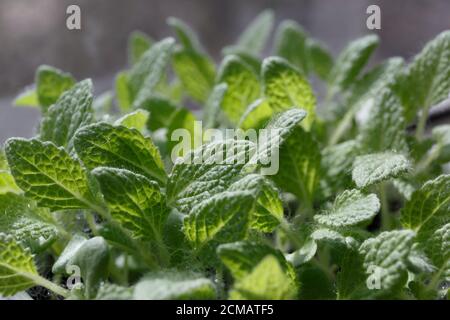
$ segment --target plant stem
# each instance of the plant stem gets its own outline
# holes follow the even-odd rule
[[[425,108],[423,109],[417,125],[416,132],[415,136],[418,141],[420,141],[423,139],[423,135],[425,130],[426,124],[428,117],[430,106],[429,104],[426,104]]]
[[[65,289],[58,285],[38,275],[28,275],[28,277],[32,279],[34,283],[40,286],[44,287],[57,294],[65,298],[67,298],[68,297],[70,292],[66,289]]]
[[[379,194],[381,205],[381,230],[389,230],[392,226],[392,219],[391,214],[389,208],[389,204],[386,193],[386,187],[384,183],[381,183],[379,187]]]

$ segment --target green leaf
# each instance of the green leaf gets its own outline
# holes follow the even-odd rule
[[[92,108],[97,119],[98,118],[102,118],[107,116],[107,114],[111,112],[113,105],[113,99],[114,97],[112,92],[108,90],[104,92],[95,98],[92,103]]]
[[[78,129],[93,122],[94,118],[92,107],[92,80],[86,80],[77,84],[63,94],[61,96],[54,105],[49,108],[47,113],[42,119],[40,131],[40,139],[44,141],[50,141],[54,143],[58,146],[66,147],[70,151],[73,147],[73,137]]]
[[[279,161],[279,172],[273,178],[279,187],[294,194],[301,199],[305,201],[311,202],[314,196],[315,191],[318,184],[320,171],[320,152],[317,143],[310,133],[306,132],[301,127],[296,127],[289,138],[281,145]]]
[[[179,138],[174,132],[179,129],[188,130],[183,132],[189,132],[190,137],[186,137],[184,134],[182,137],[184,140],[190,138],[191,150],[195,145],[196,137],[200,142],[202,137],[197,134],[195,127],[196,118],[190,110],[186,108],[178,108],[171,116],[169,120],[167,127],[167,131],[166,135],[168,143],[168,150],[169,152],[173,151],[178,157],[184,156],[183,149],[179,152],[172,150],[178,143],[177,138]],[[184,141],[181,142],[184,143]]]
[[[104,166],[131,170],[132,171],[163,182],[166,180],[166,175],[162,161],[158,150],[152,142],[150,138],[145,138],[137,129],[130,129],[123,126],[113,126],[106,123],[97,123],[81,128],[75,136],[74,145],[78,155],[85,165],[91,170],[97,167]]]
[[[131,66],[137,63],[145,52],[151,47],[152,43],[152,39],[142,32],[138,31],[135,31],[130,34],[128,41],[128,61]]]
[[[39,103],[41,106],[43,111],[46,112],[47,108],[58,100],[61,94],[65,91],[69,89],[75,84],[75,80],[72,75],[50,66],[42,65],[37,69],[36,74],[36,91]]]
[[[173,67],[175,72],[187,93],[195,100],[203,103],[207,98],[214,84],[215,72],[215,66],[212,60],[207,55],[187,49],[182,48],[175,51],[173,55]]]
[[[336,277],[337,297],[339,300],[354,299],[366,299],[372,295],[368,287],[367,289],[366,280],[367,276],[363,266],[363,257],[359,253],[352,250],[347,250],[343,255],[341,261],[340,270]]]
[[[418,236],[424,239],[440,226],[450,222],[449,216],[450,208],[450,175],[442,175],[432,180],[426,182],[422,187],[413,193],[410,200],[406,202],[405,206],[401,209],[401,223],[406,228],[412,229],[420,235]]]
[[[201,300],[216,299],[216,288],[212,281],[198,274],[191,272],[185,272],[168,271],[164,272],[160,272],[147,275],[136,284],[133,297],[137,300]]]
[[[175,31],[178,38],[184,48],[197,52],[205,52],[195,32],[195,31],[191,30],[193,29],[181,20],[177,18],[173,17],[169,17],[167,20],[167,24],[172,27]]]
[[[77,160],[72,159],[69,155],[63,148],[59,148],[50,142],[44,142],[34,139],[29,140],[18,138],[11,138],[6,143],[5,150],[12,173],[18,186],[24,191],[26,196],[37,201],[40,206],[47,207],[54,211],[59,210],[93,208],[98,209],[97,201],[91,190],[87,175]]]
[[[450,281],[450,223],[447,223],[435,231],[429,239],[425,239],[423,245],[427,254],[431,259],[432,263],[439,269],[436,273],[436,278],[440,279],[444,279],[446,281]]]
[[[149,112],[150,116],[148,121],[147,126],[149,130],[154,131],[161,128],[168,127],[171,121],[172,117],[180,108],[170,101],[164,98],[160,97],[153,97],[148,99],[141,104],[141,108]]]
[[[82,243],[80,247],[75,252],[66,265],[78,266],[80,268],[82,280],[85,287],[85,294],[88,299],[95,297],[97,290],[102,280],[106,280],[108,276],[108,268],[110,255],[108,246],[105,240],[101,237],[96,236]]]
[[[273,183],[268,179],[263,176],[256,174],[250,174],[233,183],[228,189],[228,191],[245,191],[247,190],[252,192],[257,200],[257,202],[251,215],[250,222],[250,228],[264,232],[272,232],[280,223],[283,218],[283,205],[278,191]]]
[[[366,188],[372,185],[377,184],[383,181],[398,177],[404,174],[410,170],[411,165],[406,157],[403,155],[392,152],[386,152],[382,153],[377,153],[357,157],[354,162],[352,174],[352,178],[358,188]]]
[[[124,126],[131,129],[136,129],[140,131],[142,133],[144,133],[146,126],[147,123],[150,115],[148,111],[141,109],[137,109],[139,110],[134,111],[123,116],[117,120],[115,121],[114,125],[119,126]]]
[[[358,190],[349,190],[343,192],[336,198],[332,208],[328,210],[323,214],[315,215],[314,218],[318,223],[329,228],[338,229],[363,225],[368,224],[377,214],[380,208],[380,203],[376,195],[374,194],[365,195]]]
[[[373,238],[366,240],[361,246],[359,250],[364,257],[363,265],[369,276],[374,278],[374,285],[378,287],[376,289],[384,291],[393,291],[402,287],[406,281],[407,259],[413,243],[415,233],[408,230],[393,230],[395,231],[384,232]]]
[[[22,192],[21,190],[16,184],[13,177],[9,171],[0,169],[0,195],[4,194],[9,193],[9,192],[18,194]]]
[[[348,89],[352,84],[366,64],[374,50],[378,46],[379,40],[376,35],[368,35],[351,42],[345,49],[344,49],[336,60],[333,68],[328,79],[329,87],[329,95],[332,96],[338,92]]]
[[[341,248],[354,249],[358,242],[352,237],[343,235],[343,234],[334,230],[326,228],[319,228],[314,231],[311,235],[311,239],[318,243],[323,243],[328,244],[335,247],[337,246]]]
[[[165,204],[165,199],[157,183],[148,179],[144,176],[131,172],[127,170],[111,168],[96,168],[92,173],[95,178],[99,181],[101,191],[110,210],[112,218],[125,228],[131,231],[134,237],[139,238],[143,238],[162,243],[162,228],[167,218],[169,212]]]
[[[272,255],[268,255],[244,278],[238,281],[234,286],[229,295],[230,299],[237,300],[247,299],[250,300],[279,300],[284,299],[289,300],[297,298],[297,288],[293,285],[291,280],[283,270],[278,261],[277,258]]]
[[[120,286],[115,284],[107,283],[103,283],[99,288],[97,294],[95,298],[97,300],[131,300],[133,296],[134,287],[128,287]]]
[[[361,128],[360,135],[358,139],[366,152],[372,153],[392,150],[396,152],[407,153],[408,148],[406,140],[406,124],[404,119],[401,104],[397,96],[390,89],[386,89],[379,92],[371,109],[371,112],[366,124]]]
[[[226,191],[221,193],[214,195],[194,206],[184,220],[183,226],[186,237],[198,255],[203,256],[211,261],[211,257],[214,257],[214,250],[219,244],[241,240],[246,236],[249,223],[250,213],[253,209],[255,200],[253,193],[249,191]]]
[[[14,106],[36,107],[40,106],[39,105],[39,103],[35,86],[31,88],[26,89],[16,97],[13,103]]]
[[[334,65],[333,58],[327,48],[321,43],[313,39],[308,39],[307,43],[309,54],[310,64],[313,71],[323,80],[327,80],[329,76]]]
[[[264,89],[264,94],[272,109],[276,112],[278,112],[295,107],[303,109],[307,111],[307,116],[302,125],[306,130],[310,129],[315,117],[316,100],[314,94],[310,85],[305,77],[285,60],[277,57],[270,57],[263,60],[262,74]]]
[[[33,260],[33,257],[30,252],[17,243],[12,237],[8,237],[3,234],[0,234],[0,293],[4,296],[10,296],[35,286],[34,278],[39,275]]]
[[[205,128],[209,129],[210,128],[215,128],[217,127],[221,109],[221,106],[226,92],[228,88],[225,83],[221,83],[214,86],[214,87],[207,100],[205,104],[204,111],[203,119]]]
[[[272,31],[274,23],[274,15],[272,10],[264,10],[252,21],[242,33],[239,38],[236,44],[232,48],[237,48],[242,51],[246,52],[254,56],[258,56],[263,51]],[[225,47],[225,52],[227,49]]]
[[[265,125],[271,117],[273,115],[273,111],[268,103],[266,99],[258,99],[248,106],[238,123],[238,127],[244,130],[253,129],[259,129]]]
[[[87,240],[85,236],[80,234],[74,234],[70,240],[67,244],[62,252],[52,267],[52,272],[56,274],[61,274],[66,273],[66,268],[71,260],[75,255],[80,248]]]
[[[131,109],[132,101],[132,99],[128,81],[128,76],[126,72],[122,72],[118,73],[115,79],[115,89],[117,102],[119,107],[122,112],[125,112]]]
[[[423,108],[427,109],[447,98],[450,91],[450,66],[448,62],[450,59],[450,31],[444,31],[426,45],[424,49],[417,55],[407,69],[404,82],[404,90],[402,95],[402,99],[405,109],[405,117],[407,122],[413,120],[419,109]]]
[[[183,158],[176,162],[169,177],[166,188],[167,199],[169,204],[176,207],[185,214],[189,212],[195,204],[199,203],[203,200],[210,198],[211,195],[225,191],[240,174],[246,162],[245,160],[255,148],[252,142],[244,140],[231,140],[212,142],[192,151]]]
[[[154,94],[157,86],[164,74],[174,47],[175,42],[173,38],[166,38],[154,44],[131,69],[128,74],[128,81],[131,98],[134,107],[139,108],[142,103],[148,98],[151,98]]]
[[[284,20],[279,26],[274,40],[275,46],[275,54],[285,59],[300,70],[307,76],[311,68],[310,63],[309,50],[307,43],[307,36],[301,26],[294,21],[290,20]]]
[[[30,249],[34,252],[40,252],[48,247],[56,239],[58,232],[45,210],[36,208],[35,203],[20,195],[10,194],[0,195],[0,233],[11,235],[15,240],[25,247]]]
[[[240,281],[250,274],[251,274],[253,270],[266,256],[271,255],[276,258],[284,272],[290,277],[294,285],[297,277],[296,276],[293,266],[286,260],[281,251],[275,249],[265,244],[249,241],[238,241],[240,242],[229,243],[221,245],[217,248],[217,253],[222,262],[230,271],[235,281]]]
[[[256,100],[260,94],[260,86],[258,76],[251,67],[238,57],[234,55],[226,56],[219,70],[217,83],[226,83],[228,88],[224,96],[222,103],[222,109],[227,117],[234,123],[237,123],[249,104]]]

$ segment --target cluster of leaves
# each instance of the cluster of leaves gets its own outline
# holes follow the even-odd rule
[[[93,98],[91,80],[76,81],[72,75],[44,65],[37,70],[35,86],[18,96],[15,104],[39,107],[43,116],[35,139],[9,138],[0,157],[0,295],[9,296],[39,285],[51,291],[54,298],[93,299],[362,299],[384,298],[423,299],[446,298],[450,271],[450,175],[445,174],[445,164],[450,161],[450,125],[435,127],[431,135],[424,135],[429,108],[445,99],[450,91],[450,31],[438,35],[408,65],[400,58],[391,58],[370,69],[365,66],[380,40],[372,34],[351,42],[335,60],[320,43],[293,21],[283,21],[277,28],[273,48],[274,56],[261,58],[274,24],[273,13],[265,10],[249,25],[236,44],[225,48],[218,68],[188,25],[173,17],[168,20],[179,40],[169,38],[156,42],[141,32],[132,33],[129,44],[129,68],[117,75],[114,90]],[[176,143],[170,138],[175,129],[184,128],[194,133],[194,121],[201,119],[206,128],[276,129],[280,166],[277,175],[262,176],[261,166],[231,161],[255,147],[249,140],[230,139],[201,144],[183,157],[194,161],[170,162],[170,155]],[[237,150],[222,164],[194,159],[226,148]],[[320,108],[310,81],[313,77],[319,85]],[[83,284],[66,286],[73,282],[78,267]]]

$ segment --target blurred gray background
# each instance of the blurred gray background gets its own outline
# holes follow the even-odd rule
[[[192,26],[199,34],[201,41],[216,61],[220,59],[220,49],[224,46],[233,43],[249,21],[265,8],[273,8],[278,22],[287,18],[296,20],[313,36],[324,41],[335,55],[351,39],[372,32],[366,28],[366,8],[371,4],[380,5],[382,29],[377,32],[381,38],[381,43],[372,62],[391,56],[401,56],[407,59],[419,51],[426,42],[445,29],[450,29],[450,0],[380,0],[225,0],[68,0],[0,0],[0,144],[11,136],[32,136],[39,117],[37,109],[12,107],[11,102],[15,95],[25,86],[33,82],[35,69],[41,64],[48,64],[72,73],[78,79],[92,77],[98,93],[112,86],[114,74],[126,66],[126,47],[128,34],[135,29],[144,31],[156,39],[173,34],[165,22],[168,16],[177,16]],[[82,31],[70,31],[66,29],[66,7],[72,3],[81,6]]]

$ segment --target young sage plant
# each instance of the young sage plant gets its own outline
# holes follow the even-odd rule
[[[409,63],[396,56],[370,68],[365,67],[380,41],[372,34],[350,42],[335,59],[324,46],[293,21],[284,21],[277,27],[270,55],[267,43],[275,23],[272,11],[264,11],[248,27],[234,44],[223,48],[223,59],[217,66],[192,29],[177,18],[167,19],[177,37],[156,41],[141,32],[131,33],[128,50],[129,67],[116,76],[114,89],[94,97],[92,80],[77,81],[71,74],[43,65],[36,72],[35,84],[16,99],[15,105],[37,107],[43,115],[33,139],[9,138],[0,152],[0,296],[27,294],[34,298],[64,299],[447,299],[450,276],[450,176],[447,172],[450,159],[450,124],[427,128],[430,108],[448,98],[450,87],[450,30],[435,37]],[[277,161],[276,170],[264,170]]]

